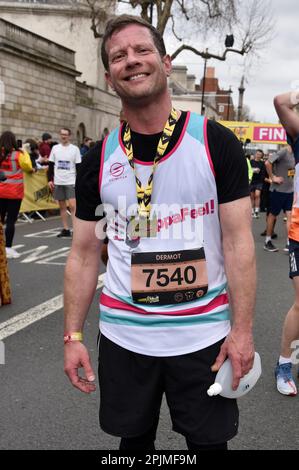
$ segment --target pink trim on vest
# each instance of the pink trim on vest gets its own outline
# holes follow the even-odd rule
[[[220,295],[212,300],[207,305],[194,307],[189,309],[182,310],[176,311],[170,311],[164,310],[159,312],[157,311],[146,311],[139,308],[116,299],[111,297],[106,294],[102,293],[100,297],[100,304],[107,307],[114,309],[120,310],[125,310],[141,314],[153,315],[162,315],[179,316],[201,314],[208,313],[212,310],[218,307],[223,305],[228,304],[228,296],[226,293]]]
[[[185,134],[190,118],[190,112],[187,112],[187,114],[184,126],[180,136],[176,144],[173,149],[162,158],[159,162],[159,164],[165,161],[166,160],[176,151],[180,144]],[[145,162],[138,159],[134,157],[134,162],[137,164],[147,166],[151,166],[153,165],[153,161],[149,162]],[[119,136],[119,142],[122,149],[126,156],[126,153],[124,145],[122,141],[121,134],[122,136],[122,126],[120,127]]]
[[[208,121],[206,117],[204,120],[204,138],[205,146],[209,162],[212,172],[214,176],[215,178],[216,176],[216,175],[213,163],[210,152],[209,147],[207,133],[207,125]]]
[[[105,154],[106,145],[108,137],[108,135],[107,135],[104,140],[102,146],[101,154],[100,158],[101,158],[99,174],[99,194],[101,194],[101,188],[103,173],[104,162]]]

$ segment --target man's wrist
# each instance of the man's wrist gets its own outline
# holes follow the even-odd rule
[[[65,344],[76,341],[83,341],[83,336],[82,332],[75,332],[71,333],[65,333],[63,338],[64,340],[64,344]]]

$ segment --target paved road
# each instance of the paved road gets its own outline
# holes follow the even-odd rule
[[[59,219],[52,219],[45,222],[38,221],[31,224],[20,224],[17,228],[15,241],[22,256],[17,260],[9,260],[13,297],[13,305],[0,308],[0,334],[9,335],[4,339],[6,358],[6,365],[0,365],[0,449],[117,449],[118,439],[103,433],[97,425],[98,395],[84,396],[72,388],[63,374],[63,348],[61,339],[63,332],[61,301],[63,271],[70,244],[69,240],[55,238],[59,230]],[[276,392],[273,376],[273,369],[278,353],[283,318],[292,301],[293,295],[291,283],[288,278],[288,258],[281,250],[277,253],[268,253],[263,250],[263,240],[259,234],[264,228],[263,218],[253,221],[258,264],[258,292],[255,330],[256,348],[261,353],[263,364],[263,377],[251,393],[239,401],[241,416],[240,433],[230,444],[230,449],[299,449],[299,436],[297,431],[299,398],[284,397]],[[172,432],[168,411],[164,402],[161,414],[157,440],[157,449],[185,449],[184,438]],[[95,367],[97,363],[96,344],[96,334],[98,318],[95,298],[86,326],[85,336]],[[280,221],[277,229],[279,236],[277,244],[281,249],[285,246],[284,224]],[[32,321],[30,325],[16,332],[20,325],[24,325],[28,317]],[[37,321],[33,321],[47,313],[47,309],[53,312]],[[24,312],[23,317],[16,317]]]

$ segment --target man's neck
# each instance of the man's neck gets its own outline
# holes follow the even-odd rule
[[[146,134],[156,134],[163,131],[164,128],[171,111],[172,107],[170,99],[166,102],[164,104],[158,105],[155,103],[142,107],[135,107],[123,105],[123,108],[126,119],[129,124],[131,129],[137,133]]]

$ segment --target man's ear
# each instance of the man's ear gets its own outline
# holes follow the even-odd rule
[[[169,56],[168,54],[164,56],[162,60],[163,61],[167,77],[168,75],[168,78],[171,74],[172,70],[172,64],[170,54]]]
[[[108,84],[112,89],[113,90],[115,90],[111,80],[110,75],[108,71],[106,71],[105,74],[105,79]]]

